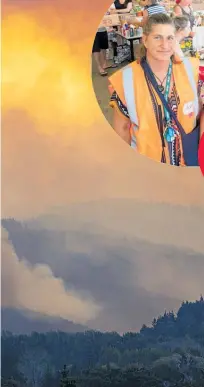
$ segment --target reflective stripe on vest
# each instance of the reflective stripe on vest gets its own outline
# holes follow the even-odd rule
[[[196,126],[196,118],[195,119],[195,127],[193,131],[187,135],[182,135],[182,140],[184,157],[186,165],[194,167],[199,165],[198,160],[198,152],[199,136],[200,130],[199,126],[200,125]],[[195,113],[196,117],[199,111],[199,102],[197,90],[197,85],[194,77],[194,73],[191,61],[186,57],[185,57],[183,61],[188,77],[189,81],[194,93],[194,99]]]
[[[138,124],[139,123],[138,118],[136,107],[135,98],[132,68],[130,67],[126,67],[123,71],[123,85],[124,93],[126,104],[130,119],[134,126],[134,131],[137,130]],[[131,147],[136,148],[136,137],[133,131],[131,138]]]
[[[135,124],[133,130],[134,128],[134,132],[132,133],[131,140],[131,147],[136,148],[136,137],[134,133],[138,128],[139,124],[138,116],[136,107],[135,98],[133,78],[133,74],[132,67],[126,67],[123,71],[123,86],[125,99],[127,108],[131,122]],[[186,57],[183,61],[189,81],[190,84],[194,93],[194,97],[195,113],[196,117],[197,117],[199,110],[199,103],[197,91],[197,86],[194,77],[194,73],[193,71],[192,64],[188,58]],[[195,120],[195,125],[196,123],[196,118]]]
[[[188,76],[189,82],[191,86],[194,93],[194,100],[195,112],[196,118],[197,116],[199,112],[199,102],[198,97],[197,86],[195,81],[193,69],[191,61],[186,57],[183,60],[184,65],[186,70],[186,72]],[[196,119],[195,120],[195,125],[196,123]]]

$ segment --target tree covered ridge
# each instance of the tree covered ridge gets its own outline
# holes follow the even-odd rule
[[[8,386],[10,378],[10,386],[23,387],[60,387],[60,371],[65,363],[69,370],[68,384],[69,377],[76,381],[78,386],[85,387],[107,387],[158,386],[166,387],[183,386],[204,387],[204,301],[202,295],[199,300],[192,302],[183,302],[177,313],[167,312],[153,320],[151,328],[144,325],[138,333],[128,332],[122,335],[115,332],[104,333],[97,331],[88,331],[80,333],[49,332],[45,334],[33,332],[30,336],[24,335],[13,335],[8,332],[2,332],[2,386]]]

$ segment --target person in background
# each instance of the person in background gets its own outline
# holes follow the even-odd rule
[[[191,25],[191,29],[192,29],[195,23],[195,17],[193,13],[192,4],[191,6],[192,2],[191,0],[176,0],[176,4],[173,10],[174,14],[177,16],[181,16],[183,15],[188,17]]]
[[[191,4],[192,4],[192,0],[176,0],[176,4],[173,10],[173,15],[176,16],[187,16],[190,23],[191,30],[190,31],[189,36],[184,39],[183,44],[182,50],[185,52],[189,52],[191,56],[195,56],[195,54],[193,48],[193,38],[195,34],[193,30],[193,28],[195,25],[196,20],[193,11]]]
[[[173,10],[174,16],[187,16],[190,22],[191,31],[189,35],[190,39],[194,37],[193,27],[195,26],[195,17],[193,11],[192,4],[192,0],[176,0],[176,4]]]
[[[181,59],[183,59],[184,55],[184,54],[180,46],[180,44],[185,38],[189,36],[191,29],[191,27],[189,19],[187,16],[177,16],[173,18],[173,20],[175,27],[176,46],[175,47],[175,55],[179,57]]]
[[[146,23],[149,17],[155,14],[167,14],[167,11],[165,7],[157,0],[140,0],[140,6],[144,8],[143,13],[143,17],[142,21],[141,21],[136,18],[136,20],[132,22],[131,23],[137,27],[143,27]]]
[[[106,54],[106,50],[109,48],[108,35],[107,31],[105,27],[99,27],[94,40],[92,51],[98,70],[98,71],[101,76],[105,76],[109,73],[107,73],[107,69],[112,68],[117,66],[113,64],[109,65],[107,63]]]
[[[174,60],[175,40],[175,26],[173,21],[167,14],[156,14],[149,17],[143,29],[143,41],[146,53],[139,63],[135,61],[128,66],[114,73],[109,79],[110,83],[109,88],[111,95],[110,105],[114,110],[113,127],[118,135],[139,153],[156,161],[176,166],[198,166],[198,149],[200,133],[203,129],[198,125],[201,113],[200,98],[198,89],[199,65],[199,60],[195,58],[185,58],[185,62]]]
[[[132,0],[115,0],[113,4],[111,5],[109,9],[110,13],[129,13],[132,9]]]
[[[115,0],[112,4],[109,9],[110,14],[129,14],[132,9],[132,0]],[[113,41],[112,40],[112,45],[114,58],[117,58],[117,49],[118,45],[117,38]],[[115,30],[116,29],[117,31],[117,27],[113,29]]]
[[[166,9],[163,4],[162,4],[157,0],[140,0],[140,4],[143,8],[144,6],[144,11],[147,17],[149,17],[153,15],[153,14],[164,13],[166,14],[167,13]],[[144,15],[143,16],[144,18]]]

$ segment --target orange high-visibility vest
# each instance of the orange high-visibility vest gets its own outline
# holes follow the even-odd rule
[[[162,142],[157,123],[150,94],[143,70],[139,63],[135,62],[114,73],[109,79],[112,89],[116,91],[123,104],[127,107],[131,122],[131,146],[137,149],[139,153],[160,162],[162,151]],[[197,90],[199,71],[199,60],[195,58],[185,58],[183,62],[177,63],[173,63],[173,73],[176,89],[180,100],[177,117],[186,134],[191,133],[196,125],[196,121],[199,111],[199,104]],[[168,146],[165,147],[166,163],[170,162]],[[158,96],[156,95],[158,104],[161,105],[163,116],[164,114],[162,104]],[[185,153],[183,157],[185,161]]]

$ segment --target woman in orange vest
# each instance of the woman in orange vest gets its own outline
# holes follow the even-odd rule
[[[199,125],[199,120],[201,112],[201,103],[198,89],[199,61],[195,58],[184,58],[182,62],[174,59],[175,41],[175,25],[169,16],[164,14],[156,14],[149,18],[143,30],[143,41],[146,53],[140,62],[134,62],[113,74],[109,79],[110,83],[111,99],[110,105],[114,108],[114,129],[124,140],[141,154],[160,162],[178,166],[198,166],[198,148],[201,129]]]

